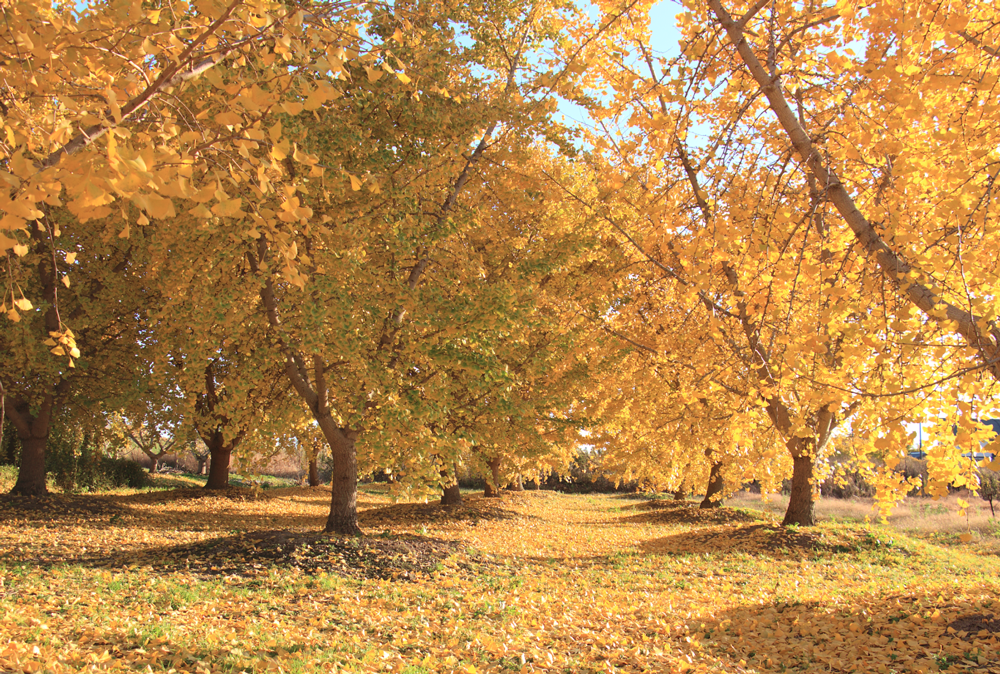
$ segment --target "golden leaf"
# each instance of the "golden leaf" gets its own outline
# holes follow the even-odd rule
[[[154,218],[161,219],[172,218],[177,216],[171,199],[155,194],[151,194],[146,197],[147,208],[145,209],[148,214]]]
[[[214,120],[222,126],[236,126],[241,124],[243,120],[239,115],[231,111],[226,111],[215,115]]]
[[[222,201],[212,207],[212,213],[221,217],[231,217],[239,213],[243,198],[237,197],[236,198]]]

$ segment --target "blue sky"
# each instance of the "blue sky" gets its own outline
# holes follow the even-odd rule
[[[672,0],[662,0],[650,9],[651,36],[650,46],[659,57],[672,58],[680,53],[678,42],[680,34],[676,27],[675,16],[684,9],[679,3]],[[565,101],[560,101],[559,110],[567,122],[587,125],[586,113],[572,104]],[[592,9],[595,15],[599,10],[594,6]]]
[[[679,53],[678,43],[679,35],[675,25],[675,18],[682,8],[680,4],[669,0],[662,0],[657,5],[653,6],[650,12],[650,18],[652,30],[651,41],[652,48],[668,58],[675,56]]]

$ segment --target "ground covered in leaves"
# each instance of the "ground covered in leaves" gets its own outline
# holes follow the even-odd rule
[[[741,509],[698,511],[693,504],[607,496],[526,492],[492,500],[471,495],[461,507],[394,503],[379,493],[361,494],[363,539],[321,536],[329,490],[294,488],[258,493],[237,490],[214,496],[198,490],[0,500],[0,671],[239,671],[464,672],[1000,672],[1000,586],[997,556],[910,538],[877,526],[829,524],[810,529],[782,528],[767,514]]]

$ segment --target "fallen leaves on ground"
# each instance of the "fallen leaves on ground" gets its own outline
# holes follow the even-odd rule
[[[345,537],[319,533],[295,533],[279,530],[252,532],[160,549],[156,549],[109,558],[97,565],[109,568],[119,568],[143,564],[160,572],[180,570],[192,572],[203,578],[212,576],[245,577],[265,575],[275,569],[294,569],[309,574],[332,573],[347,577],[409,580],[421,575],[425,577],[450,559],[461,558],[465,568],[477,568],[488,561],[464,554],[455,542],[410,535],[366,537]]]
[[[461,505],[394,504],[380,494],[360,494],[365,539],[322,535],[330,490],[292,488],[267,492],[266,499],[241,500],[230,495],[157,492],[135,496],[66,497],[27,505],[6,500],[0,506],[0,671],[152,671],[551,672],[837,672],[998,671],[1000,608],[994,560],[900,536],[877,527],[840,524],[801,529],[779,527],[764,514],[724,508],[701,511],[684,502],[628,502],[618,497],[527,492],[491,499],[469,495]]]
[[[673,501],[654,501],[649,501],[644,513],[626,516],[626,521],[671,524],[691,524],[696,525],[719,524],[730,524],[750,522],[758,522],[771,519],[766,515],[759,512],[753,512],[741,509],[721,508],[702,509],[693,504],[680,505]]]

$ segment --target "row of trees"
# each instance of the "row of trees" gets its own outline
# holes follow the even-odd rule
[[[990,409],[999,349],[992,191],[997,169],[997,107],[987,96],[998,71],[993,10],[917,2],[907,23],[878,6],[766,3],[693,5],[678,17],[682,53],[669,59],[651,49],[647,2],[600,3],[600,15],[565,3],[280,3],[206,0],[189,4],[110,2],[79,8],[34,1],[4,7],[10,34],[0,38],[4,133],[0,241],[5,257],[0,396],[22,446],[16,494],[45,492],[44,452],[54,417],[106,427],[112,415],[152,428],[194,428],[212,452],[210,485],[225,484],[231,453],[260,454],[294,438],[320,434],[332,455],[333,487],[328,532],[357,533],[356,486],[359,473],[389,468],[413,488],[450,488],[459,462],[477,466],[496,489],[506,473],[535,476],[566,465],[581,441],[596,447],[612,475],[672,491],[697,482],[720,494],[753,480],[774,489],[790,472],[793,486],[786,523],[813,523],[813,468],[839,429],[852,429],[855,464],[873,476],[887,504],[910,488],[892,469],[908,445],[905,420],[940,419],[929,464],[932,494],[977,478],[960,454],[989,433],[975,421]],[[572,100],[590,116],[588,127],[555,122],[559,100]]]

